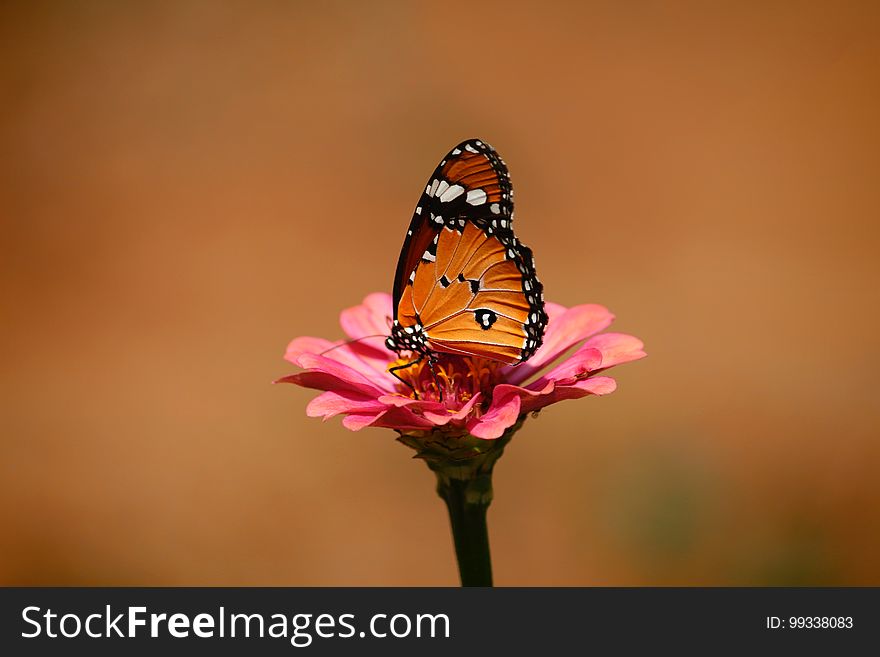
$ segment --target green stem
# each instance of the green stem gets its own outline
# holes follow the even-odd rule
[[[502,455],[505,447],[522,424],[525,418],[521,418],[497,440],[486,440],[467,435],[447,434],[441,431],[401,433],[398,440],[416,451],[416,458],[423,459],[437,477],[437,493],[447,504],[462,587],[492,586],[492,574],[486,514],[493,497],[492,474],[495,463]]]
[[[492,586],[492,571],[486,515],[491,498],[491,473],[468,480],[444,478],[438,471],[438,493],[445,501],[448,508],[462,587]],[[488,485],[488,500],[485,494],[485,486]]]

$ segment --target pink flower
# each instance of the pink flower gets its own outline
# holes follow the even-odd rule
[[[645,357],[641,340],[623,333],[601,333],[615,318],[604,306],[589,304],[569,308],[549,302],[545,307],[550,319],[541,348],[527,361],[514,367],[478,358],[440,354],[435,376],[423,363],[398,372],[416,388],[419,397],[388,372],[388,367],[405,362],[384,346],[392,313],[391,296],[382,292],[368,295],[362,304],[341,312],[340,323],[346,334],[358,342],[331,341],[309,337],[295,338],[288,347],[284,358],[304,370],[278,380],[324,391],[308,404],[307,415],[326,419],[342,413],[344,427],[356,431],[368,426],[392,428],[402,433],[439,431],[451,436],[469,434],[482,439],[498,439],[524,415],[559,401],[612,393],[616,388],[616,381],[603,373],[611,367]]]

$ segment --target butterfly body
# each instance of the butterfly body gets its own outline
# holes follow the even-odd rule
[[[418,360],[436,361],[438,353],[480,357],[511,365],[527,360],[541,344],[548,317],[544,310],[543,287],[536,275],[533,254],[513,233],[513,191],[505,163],[487,143],[470,139],[453,148],[434,171],[420,197],[401,252],[395,277],[393,298],[394,318],[386,346],[400,354],[408,351]]]

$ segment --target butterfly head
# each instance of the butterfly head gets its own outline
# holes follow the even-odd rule
[[[387,348],[399,354],[402,352],[409,352],[423,356],[427,356],[431,354],[431,350],[424,329],[420,323],[404,327],[398,320],[394,320],[391,329],[391,333],[386,340],[385,344]]]

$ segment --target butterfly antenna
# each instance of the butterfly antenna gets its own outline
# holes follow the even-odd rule
[[[382,334],[375,334],[373,335],[368,335],[357,338],[350,339],[345,341],[341,343],[328,348],[318,354],[319,355],[323,355],[338,348],[362,341],[362,340],[379,337],[387,337]]]

